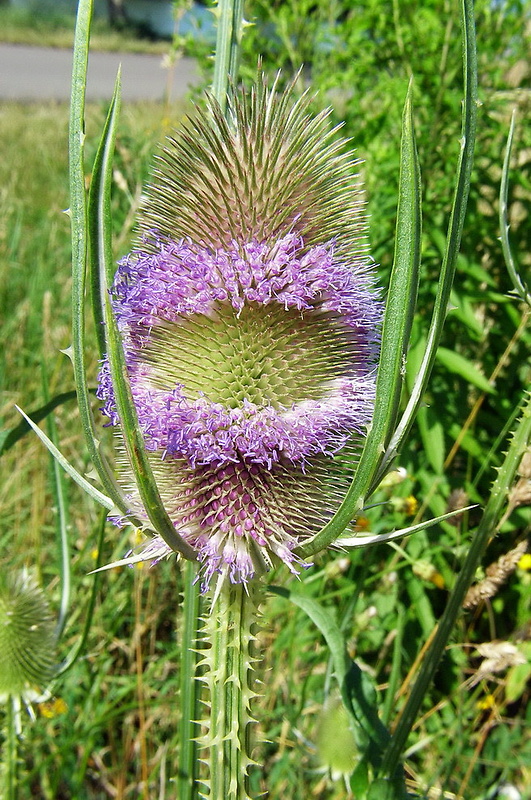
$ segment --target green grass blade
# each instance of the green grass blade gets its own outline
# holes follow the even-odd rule
[[[96,602],[99,579],[98,570],[93,570],[94,577],[89,602],[84,615],[84,623],[81,636],[72,649],[64,662],[56,674],[55,679],[61,676],[75,664],[84,649],[90,630]],[[106,519],[107,516],[105,512],[101,517],[98,528],[97,547],[97,567],[101,565]]]
[[[69,534],[69,516],[64,475],[57,460],[51,457],[53,491],[55,502],[56,513],[54,514],[59,548],[59,570],[61,577],[61,594],[56,632],[57,640],[61,635],[65,626],[70,604],[71,580]],[[47,420],[48,437],[57,448],[58,442],[57,427],[53,415],[48,415]],[[43,396],[49,404],[47,376],[43,365]]]
[[[378,372],[374,418],[351,486],[338,511],[314,539],[296,551],[305,558],[326,547],[337,538],[363,505],[364,499],[372,484],[384,450],[390,439],[395,425],[403,382],[403,366],[409,340],[417,294],[420,259],[421,221],[420,176],[413,125],[410,85],[404,107],[395,253],[386,306],[382,335],[381,354]]]
[[[509,238],[508,207],[508,198],[509,172],[516,117],[516,111],[513,111],[504,160],[500,187],[499,212],[500,239],[504,258],[508,272],[516,292],[523,301],[531,306],[531,293],[523,281],[517,269],[511,249]]]
[[[463,110],[461,149],[458,165],[456,185],[450,218],[446,247],[438,283],[433,314],[427,339],[426,349],[404,413],[387,449],[376,479],[381,479],[396,455],[414,420],[433,367],[445,320],[456,268],[469,193],[474,151],[478,99],[477,90],[477,58],[473,3],[472,0],[463,0],[461,9],[463,36],[463,63],[465,92]]]
[[[393,653],[391,666],[386,693],[381,716],[383,724],[387,726],[390,722],[395,701],[400,684],[401,674],[401,669],[403,657],[402,649],[406,623],[405,607],[401,603],[397,610],[397,621],[395,629],[396,633],[393,645]]]

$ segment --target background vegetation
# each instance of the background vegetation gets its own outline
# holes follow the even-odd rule
[[[444,340],[424,409],[398,464],[408,472],[405,481],[382,488],[376,500],[386,501],[352,524],[379,533],[472,501],[484,504],[504,448],[511,414],[531,381],[530,334],[525,310],[512,298],[499,243],[498,194],[503,153],[512,109],[518,108],[510,192],[511,240],[523,273],[530,268],[531,146],[529,74],[530,2],[477,2],[481,100],[476,167],[459,268]],[[460,41],[454,0],[329,2],[256,0],[246,14],[257,22],[244,39],[244,79],[255,73],[257,52],[270,73],[282,68],[285,81],[304,63],[300,84],[317,91],[316,107],[329,103],[362,158],[373,253],[384,285],[392,258],[401,110],[409,78],[414,75],[417,134],[423,175],[424,243],[420,309],[407,370],[413,376],[424,336],[446,230],[459,137],[461,88]],[[27,724],[21,797],[90,799],[175,797],[166,779],[177,771],[178,749],[171,711],[178,681],[179,572],[171,562],[152,569],[117,570],[103,575],[85,655],[39,707],[35,724]],[[489,548],[484,567],[500,579],[488,598],[464,613],[410,741],[406,770],[413,790],[426,797],[489,800],[507,783],[517,787],[523,799],[531,797],[531,716],[528,679],[531,673],[531,559],[512,554],[530,533],[529,507],[525,502],[512,510]],[[14,402],[29,410],[43,403],[45,383],[50,396],[73,387],[69,360],[58,351],[69,345],[69,221],[63,211],[67,206],[66,107],[6,104],[0,106],[0,351],[3,428],[15,426]],[[355,658],[377,681],[385,718],[394,720],[418,667],[417,655],[432,632],[467,547],[467,526],[475,523],[472,515],[410,537],[398,546],[324,555],[302,576],[303,590],[335,610]],[[327,741],[338,741],[338,719],[327,729],[334,708],[325,643],[304,614],[279,597],[270,597],[261,634],[265,679],[260,714],[262,735],[269,739],[260,752],[270,799],[348,798],[344,781],[324,768]],[[27,564],[36,570],[52,604],[58,597],[55,539],[56,512],[49,458],[35,437],[27,436],[1,457],[2,561],[5,570]],[[114,195],[117,257],[127,251],[135,212],[155,145],[184,112],[143,105],[124,108],[119,136]],[[69,486],[74,608],[60,649],[62,659],[81,634],[90,587],[99,513],[76,487]],[[55,412],[62,448],[81,471],[88,471],[73,403]],[[132,539],[109,526],[105,539],[105,562],[121,557]],[[90,109],[88,142],[102,126],[103,108]],[[506,654],[515,647],[521,663]]]
[[[39,0],[34,0],[24,5],[9,5],[4,2],[0,3],[0,42],[18,44],[64,48],[72,48],[74,39],[75,13],[69,13],[65,6],[54,7],[52,2],[39,3]],[[167,53],[169,43],[158,40],[146,31],[142,37],[137,27],[111,26],[108,18],[99,15],[94,21],[92,32],[92,49],[96,50],[150,53]]]

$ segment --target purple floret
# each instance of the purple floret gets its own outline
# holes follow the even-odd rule
[[[377,332],[381,311],[372,289],[372,272],[365,258],[354,264],[347,264],[335,259],[333,242],[305,249],[303,239],[291,233],[275,244],[251,242],[243,249],[236,246],[228,252],[197,247],[183,242],[165,242],[156,240],[157,253],[136,251],[120,261],[114,287],[114,309],[122,330],[147,329],[164,321],[176,324],[180,317],[196,314],[210,315],[217,302],[229,302],[237,312],[247,303],[280,303],[285,309],[312,310],[318,307],[321,312],[336,312],[341,315],[345,324],[362,330],[373,340]]]
[[[181,386],[170,393],[156,392],[140,384],[134,387],[133,392],[140,424],[146,436],[146,444],[149,449],[164,452],[166,456],[185,457],[192,466],[233,462],[243,458],[251,463],[265,464],[269,468],[282,457],[294,463],[304,462],[317,454],[332,455],[342,449],[353,433],[362,434],[367,420],[367,408],[374,400],[374,381],[372,377],[345,379],[330,388],[322,399],[294,403],[290,409],[277,409],[270,405],[261,407],[245,400],[241,408],[226,408],[203,397],[195,401],[185,399]],[[112,403],[108,414],[115,419]]]

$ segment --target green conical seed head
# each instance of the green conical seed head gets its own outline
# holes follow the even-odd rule
[[[373,413],[381,307],[374,285],[374,267],[367,251],[367,228],[354,157],[328,127],[327,112],[313,116],[308,95],[295,100],[292,87],[280,95],[261,76],[250,92],[231,95],[226,118],[214,100],[188,120],[162,150],[140,213],[138,247],[120,262],[111,294],[138,420],[163,504],[177,531],[197,551],[205,590],[214,575],[222,582],[248,582],[280,559],[296,574],[300,563],[296,548],[323,528],[343,499],[352,466]],[[98,394],[113,425],[120,425],[111,360],[103,360]],[[144,551],[145,560],[162,558],[166,552],[157,536]],[[138,494],[130,481],[130,461],[125,455],[123,465],[132,507]],[[138,516],[147,514],[138,503]]]
[[[351,728],[347,712],[339,697],[333,696],[327,700],[323,709],[318,732],[317,747],[319,758],[322,764],[329,769],[333,777],[347,776],[351,774],[359,760],[360,755]]]
[[[53,677],[55,661],[55,620],[42,590],[28,571],[24,570],[13,575],[9,575],[0,581],[0,695],[20,696],[28,688],[42,688]]]
[[[196,110],[193,119],[184,121],[175,138],[169,137],[167,145],[161,153],[140,215],[139,226],[148,236],[155,230],[161,237],[176,241],[183,239],[202,246],[228,248],[235,242],[242,244],[252,241],[272,243],[291,233],[303,237],[306,248],[333,240],[340,255],[359,258],[362,252],[367,253],[367,230],[363,199],[355,174],[357,162],[345,149],[346,141],[336,138],[328,123],[329,110],[313,116],[310,110],[311,98],[306,94],[294,102],[292,87],[280,95],[268,87],[262,75],[249,92],[229,97],[228,120],[213,99],[206,111]]]

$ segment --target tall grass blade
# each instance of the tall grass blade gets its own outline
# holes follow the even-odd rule
[[[83,651],[91,628],[96,601],[99,582],[99,575],[95,574],[93,579],[90,597],[87,607],[84,612],[84,623],[81,636],[76,643],[59,669],[55,676],[55,680],[61,676],[75,664]],[[103,513],[101,516],[98,528],[97,547],[97,567],[101,565],[105,529],[107,514]],[[97,568],[93,573],[98,573]]]
[[[27,417],[37,424],[44,419],[57,407],[70,400],[76,399],[76,392],[73,390],[56,395],[51,399],[34,411],[28,412]],[[22,437],[33,429],[24,418],[19,424],[10,429],[0,432],[0,457],[14,446]],[[96,389],[89,389],[89,394],[95,394]]]
[[[71,585],[70,556],[69,535],[68,537],[69,521],[68,506],[64,476],[59,464],[56,459],[52,457],[52,476],[56,510],[55,519],[59,549],[59,570],[61,577],[61,594],[56,632],[57,639],[59,639],[64,629],[69,609]],[[47,427],[50,440],[57,448],[58,444],[57,428],[54,417],[50,414],[47,418]],[[48,384],[44,374],[43,385],[43,393],[45,400],[49,403]]]

